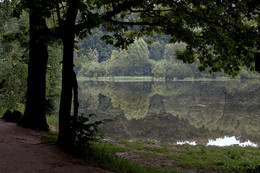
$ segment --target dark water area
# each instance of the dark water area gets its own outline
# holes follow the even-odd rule
[[[213,145],[227,145],[234,144],[260,146],[260,80],[230,80],[228,81],[184,81],[162,82],[100,82],[82,81],[79,83],[80,113],[94,113],[98,115],[94,120],[111,119],[114,121],[104,123],[101,128],[107,140],[118,141],[122,139],[134,140],[138,139],[159,141],[162,143],[183,143]]]

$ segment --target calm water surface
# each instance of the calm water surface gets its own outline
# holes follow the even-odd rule
[[[229,81],[198,81],[194,82],[186,81],[162,82],[95,82],[85,81],[79,83],[80,91],[80,112],[89,114],[94,113],[98,115],[96,119],[112,119],[112,122],[105,122],[101,127],[107,140],[118,141],[122,139],[134,140],[139,139],[155,140],[163,143],[167,142],[180,144],[187,143],[194,145],[198,144],[223,146],[235,144],[242,145],[250,145],[255,146],[260,145],[260,80],[231,80]]]

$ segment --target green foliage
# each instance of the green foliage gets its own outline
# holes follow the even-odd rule
[[[210,72],[218,72],[223,71],[231,76],[235,76],[240,72],[242,65],[253,71],[254,67],[254,56],[259,50],[259,32],[257,28],[259,28],[259,9],[258,11],[259,2],[255,0],[251,1],[239,1],[235,0],[229,1],[204,1],[202,2],[197,0],[193,1],[158,1],[151,3],[144,1],[138,1],[138,3],[126,3],[133,12],[136,12],[137,17],[133,17],[131,13],[122,20],[108,25],[106,29],[111,31],[127,33],[132,32],[127,35],[131,38],[139,37],[143,35],[152,35],[155,33],[163,33],[171,36],[170,43],[183,42],[187,43],[187,49],[182,53],[178,53],[178,57],[188,63],[194,62],[196,57],[201,64],[200,69],[203,70],[209,69]],[[115,45],[114,40],[119,41],[123,39],[112,34],[108,39],[110,43]],[[132,27],[127,28],[124,26],[128,24]],[[122,2],[122,10],[126,7]],[[138,24],[138,27],[134,27],[133,24]],[[136,11],[133,9],[140,9]],[[121,33],[116,35],[122,35]]]
[[[58,132],[52,131],[48,133],[42,135],[41,140],[44,142],[42,143],[52,144],[56,144],[58,137]]]
[[[3,87],[0,91],[1,103],[1,107],[12,110],[20,109],[21,105],[25,104],[26,89],[27,81],[27,68],[28,68],[27,64],[28,54],[25,49],[14,43],[7,44],[0,44],[0,51],[2,52],[0,56],[0,63],[2,68],[0,70],[0,79],[5,80],[6,81]],[[61,74],[60,57],[59,49],[52,47],[50,51],[50,60],[48,64],[47,81],[47,89],[46,93],[47,97],[47,111],[50,113],[57,108],[56,100],[60,93]],[[22,112],[25,110],[19,110]]]
[[[98,121],[92,122],[90,123],[89,121],[91,117],[96,116],[95,114],[90,114],[85,117],[84,114],[80,116],[79,116],[77,121],[75,125],[76,131],[76,145],[78,145],[80,147],[85,145],[89,145],[91,141],[93,141],[97,142],[100,138],[102,136],[100,130],[99,125],[102,124],[102,121]]]
[[[1,31],[0,42],[0,63],[2,68],[0,70],[0,79],[4,79],[6,80],[5,84],[0,92],[0,96],[2,101],[0,106],[4,109],[8,109],[13,110],[17,109],[23,112],[26,98],[28,62],[29,54],[28,50],[29,44],[29,29],[28,14],[24,13],[20,8],[17,1],[5,1],[0,3],[0,8],[2,8],[0,18],[2,25],[0,25]],[[46,95],[47,113],[53,113],[53,110],[57,109],[57,105],[56,100],[60,93],[61,73],[60,56],[61,58],[61,48],[57,45],[53,45],[49,47],[49,59],[47,69],[46,84],[47,86]],[[14,18],[12,13],[14,8],[18,8],[15,10],[21,10],[18,18]]]
[[[108,60],[106,69],[108,74],[112,76],[125,76],[127,72],[127,68],[128,70],[127,64],[128,62],[126,61],[127,59],[128,54],[127,53],[125,50],[118,51],[114,50],[115,51],[112,51],[111,59]]]
[[[166,44],[165,46],[165,50],[163,55],[164,59],[174,62],[176,62],[176,57],[177,51],[184,51],[186,48],[186,44],[184,43],[178,43],[172,44],[173,43],[169,44]]]
[[[152,43],[150,46],[149,44],[150,59],[152,59],[158,61],[163,59],[163,55],[162,57],[165,48],[164,44],[159,42],[156,42]]]
[[[22,49],[18,46],[14,44],[5,45],[1,44],[0,47],[1,54],[0,55],[0,63],[2,68],[0,70],[0,78],[1,80],[5,80],[3,87],[0,91],[1,103],[1,107],[3,107],[7,109],[13,110],[17,109],[20,104],[25,104],[26,82],[27,68],[27,64],[21,60],[21,57],[23,57],[24,49]]]
[[[12,9],[17,3],[17,1],[15,0],[11,1],[7,0],[2,0],[0,3],[0,26],[3,26],[6,22],[6,21],[10,20],[12,13]],[[0,29],[0,34],[2,34],[1,32],[3,31],[1,30]]]
[[[244,1],[237,1],[223,1],[219,2],[207,1],[194,1],[190,2],[186,1],[182,1],[178,4],[174,3],[171,5],[175,5],[178,9],[172,13],[178,12],[179,17],[172,18],[171,22],[174,23],[176,19],[180,17],[182,18],[179,26],[180,32],[168,31],[173,37],[173,41],[182,41],[187,43],[189,48],[187,53],[191,55],[195,53],[201,64],[201,70],[210,68],[210,71],[219,71],[224,70],[225,73],[234,76],[238,74],[242,66],[244,66],[252,70],[254,66],[254,55],[260,50],[257,50],[259,45],[259,32],[256,32],[255,28],[259,25],[259,12],[256,7],[259,2],[253,1],[248,2]],[[189,61],[186,56],[182,57],[187,62],[193,62],[193,55]],[[255,21],[255,24],[251,25],[247,22],[243,21]]]
[[[59,125],[58,120],[58,116],[56,115],[49,115],[45,117],[47,118],[46,119],[48,126],[49,124],[50,131],[52,131],[57,132],[58,130],[58,123]]]
[[[183,64],[179,63],[175,63],[171,61],[163,60],[157,62],[152,71],[155,77],[161,78],[165,78],[167,80],[173,80],[174,78],[179,79],[184,79],[184,78],[192,76],[191,69]]]
[[[166,66],[169,64],[167,61],[163,60],[158,62],[157,62],[152,71],[152,73],[153,73],[155,77],[160,78],[165,78],[166,76],[165,77],[167,70]]]
[[[178,2],[166,2],[156,1],[152,3],[145,1],[134,2],[122,1],[115,2],[107,1],[79,2],[80,6],[80,16],[76,26],[76,32],[81,38],[92,35],[79,43],[79,47],[84,48],[76,54],[80,57],[87,56],[86,49],[96,50],[99,54],[98,61],[89,61],[78,67],[76,71],[80,71],[79,75],[88,77],[111,76],[118,76],[129,75],[133,76],[150,75],[155,64],[141,60],[136,64],[137,51],[129,53],[131,46],[135,39],[145,35],[149,36],[153,36],[153,38],[144,37],[147,42],[155,41],[154,45],[149,46],[150,54],[150,59],[157,60],[162,60],[162,53],[164,50],[164,59],[175,61],[176,57],[186,63],[197,63],[181,71],[183,66],[176,67],[165,70],[164,77],[170,79],[177,78],[182,79],[186,76],[193,77],[201,77],[201,75],[193,69],[198,68],[202,71],[213,72],[224,72],[233,76],[237,75],[241,71],[241,66],[245,66],[252,70],[254,68],[253,57],[257,50],[259,34],[256,29],[259,24],[259,18],[257,9],[252,4],[258,4],[254,1],[249,3],[233,1],[228,2],[213,2],[185,1]],[[98,40],[100,38],[107,43],[122,48],[130,47],[128,51],[121,50],[117,52],[112,53],[113,47],[105,47],[103,43]],[[158,40],[158,35],[163,33],[169,35],[168,37],[163,36],[163,40]],[[165,45],[167,39],[172,43],[180,42],[180,44]],[[107,59],[107,63],[99,63]],[[197,61],[202,65],[198,66]],[[65,14],[61,16],[65,19]]]
[[[15,41],[16,37],[24,42],[23,43],[27,41],[26,28],[27,23],[25,19],[26,15],[22,15],[20,19],[16,19],[11,16],[12,9],[16,3],[16,1],[4,1],[0,3],[0,24],[0,67],[1,65],[0,74],[0,81],[5,81],[0,89],[0,99],[1,101],[0,106],[3,111],[6,109],[13,110],[19,109],[19,111],[23,112],[25,102],[26,88],[27,82],[26,84],[27,69],[28,53],[26,47],[22,47],[23,44],[19,44],[19,42]]]
[[[225,77],[224,72],[215,72],[211,69],[205,69],[205,66],[201,65],[197,61],[196,55],[192,54],[194,53],[185,47],[188,46],[184,43],[175,43],[165,44],[162,36],[157,36],[156,38],[157,42],[149,46],[148,52],[147,52],[146,45],[142,43],[145,46],[142,52],[138,51],[143,49],[139,46],[136,41],[133,45],[129,46],[128,50],[112,50],[111,57],[106,61],[100,62],[96,59],[100,59],[100,51],[97,49],[86,48],[82,48],[81,52],[85,51],[85,55],[81,54],[80,57],[76,57],[76,67],[75,69],[80,77],[91,77],[98,78],[103,80],[102,76],[103,77],[110,76],[114,77],[115,76],[149,76],[171,80],[175,79],[196,78],[214,78]],[[259,78],[259,76],[254,73],[250,73],[247,69],[243,69],[241,73],[238,77],[243,78]],[[151,56],[155,56],[156,52],[158,56],[157,61]],[[193,63],[191,64],[183,64],[182,60],[188,63]],[[149,54],[149,57],[147,61],[147,53]],[[163,49],[164,53],[161,53]],[[160,52],[160,57],[158,53],[158,52]]]
[[[150,35],[165,33],[172,37],[170,41],[173,43],[181,41],[187,43],[186,50],[177,52],[176,55],[185,62],[191,63],[196,62],[196,58],[201,64],[198,69],[213,72],[224,72],[233,76],[237,75],[240,72],[242,65],[252,70],[254,69],[254,55],[259,52],[259,12],[258,7],[259,3],[255,0],[249,2],[233,0],[231,1],[191,1],[186,0],[180,1],[152,1],[141,0],[137,2],[133,1],[119,1],[117,2],[104,0],[102,1],[77,1],[76,5],[71,1],[30,1],[22,0],[17,7],[16,14],[21,15],[23,10],[27,9],[31,14],[39,11],[38,17],[45,19],[50,17],[54,8],[62,6],[61,15],[55,16],[60,20],[56,22],[62,25],[64,21],[70,14],[70,5],[77,11],[81,13],[77,19],[76,26],[72,26],[74,33],[80,36],[85,36],[91,33],[93,28],[99,28],[101,24],[105,30],[114,33],[108,33],[102,34],[101,38],[108,43],[121,48],[125,48],[129,46],[129,50],[122,53],[125,59],[121,60],[127,64],[122,67],[119,62],[116,66],[120,69],[119,73],[127,73],[123,75],[137,76],[150,75],[153,67],[157,66],[149,61],[149,52],[145,44],[137,41],[131,46],[128,45],[133,43],[135,38],[139,38],[143,35]],[[158,73],[168,79],[183,79],[190,70],[184,68],[176,63],[172,69],[165,63],[157,68]],[[98,61],[92,61],[87,75],[92,76],[100,76],[105,74],[103,69],[110,73],[117,76],[117,69],[113,67],[113,64],[105,63],[100,67]],[[43,34],[40,40],[45,44],[48,44],[55,39],[49,32]],[[35,29],[40,29],[43,27],[40,23]],[[122,57],[117,57],[115,52],[115,62]],[[5,0],[2,6],[9,2]],[[21,35],[11,35],[11,37],[20,36]],[[98,69],[97,73],[92,69]]]
[[[243,68],[242,69],[240,73],[239,72],[239,77],[242,79],[254,79],[259,78],[259,76],[258,72],[248,71],[247,69]]]
[[[160,54],[160,58],[166,60],[160,61],[155,61],[151,59],[147,58],[147,55],[156,50],[156,47],[147,51],[147,46],[145,42],[141,41],[136,41],[133,45],[129,46],[128,50],[113,50],[110,59],[104,62],[98,63],[99,52],[95,48],[93,51],[90,47],[87,51],[87,56],[76,57],[76,70],[79,76],[90,77],[113,76],[147,76],[152,75],[156,77],[163,78],[170,80],[175,79],[183,79],[186,77],[191,77],[198,78],[202,76],[197,69],[198,64],[187,65],[183,65],[181,61],[177,60],[175,56],[178,52],[185,49],[185,43],[172,44],[168,44],[161,50],[164,50],[164,54]],[[161,46],[165,44],[157,42],[156,41],[155,46]],[[93,53],[90,52],[95,52],[98,58],[93,58]],[[160,37],[156,38],[160,40]],[[142,47],[141,45],[145,45]]]
[[[48,114],[52,114],[58,109],[58,105],[57,101],[60,95],[61,89],[60,87],[61,83],[61,53],[62,55],[61,51],[62,51],[61,47],[56,44],[54,44],[50,47],[49,48],[49,58],[47,66],[46,83],[46,99],[47,103],[46,108],[47,109],[46,112]]]
[[[89,48],[87,55],[85,55],[81,54],[80,57],[77,57],[76,55],[76,66],[75,70],[79,76],[94,77],[96,78],[104,75],[105,73],[105,62],[101,62],[101,63],[98,62],[99,56],[99,54],[96,49],[92,50],[93,49]]]
[[[136,40],[133,44],[129,46],[128,50],[124,50],[116,51],[117,50],[112,51],[111,59],[108,60],[107,65],[107,74],[113,76],[145,76],[150,74],[151,69],[151,65],[149,59],[149,54],[148,47],[146,43],[143,39],[138,39],[140,40]]]
[[[77,56],[79,57],[83,57],[83,55],[87,56],[88,58],[89,54],[89,51],[92,50],[98,52],[98,62],[106,61],[106,60],[110,58],[112,51],[112,50],[116,49],[112,46],[111,45],[107,45],[102,41],[100,39],[105,33],[102,29],[98,28],[100,29],[94,29],[92,35],[85,38],[86,39],[79,40],[79,42],[77,45],[81,49],[77,52]]]

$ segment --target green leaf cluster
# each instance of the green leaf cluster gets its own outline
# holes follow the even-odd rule
[[[0,62],[1,66],[0,73],[0,81],[5,81],[4,85],[1,87],[0,94],[1,102],[0,106],[1,108],[1,112],[7,109],[14,110],[18,109],[21,112],[23,112],[26,98],[27,81],[29,52],[28,50],[29,44],[29,31],[28,14],[21,11],[19,18],[13,17],[12,13],[15,8],[19,8],[19,2],[15,1],[5,1],[0,3],[1,10],[0,19],[1,24],[0,27]],[[47,113],[52,113],[57,107],[57,98],[60,94],[61,72],[61,67],[60,63],[61,59],[61,47],[56,44],[51,45],[53,46],[49,46],[49,60],[47,68],[47,75],[46,79],[47,81],[46,85],[47,85],[46,95]]]
[[[89,143],[94,141],[96,142],[100,139],[102,135],[100,131],[99,125],[102,124],[103,121],[101,121],[89,122],[91,117],[96,116],[95,114],[90,114],[86,116],[83,115],[79,116],[77,121],[75,125],[76,129],[76,138],[75,143],[80,147],[85,145],[89,145]]]

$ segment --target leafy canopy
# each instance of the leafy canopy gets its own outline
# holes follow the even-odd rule
[[[183,42],[187,44],[185,50],[177,53],[177,57],[187,63],[192,63],[198,60],[200,63],[199,69],[204,70],[210,67],[210,72],[218,72],[224,70],[225,73],[233,76],[237,75],[243,66],[244,66],[254,71],[254,58],[256,53],[259,53],[259,44],[260,40],[259,29],[259,25],[260,21],[259,17],[260,9],[259,11],[260,0],[254,0],[241,1],[237,0],[216,0],[212,1],[206,0],[166,0],[162,1],[158,0],[121,0],[117,1],[105,0],[79,0],[74,2],[78,8],[79,12],[74,29],[75,33],[81,38],[91,35],[94,28],[98,28],[102,27],[106,33],[100,38],[107,43],[122,48],[126,48],[129,44],[133,43],[135,38],[145,35],[166,34],[171,36],[170,43]],[[31,4],[42,7],[46,7],[42,15],[47,18],[58,11],[57,15],[53,15],[57,18],[55,27],[63,23],[66,18],[66,14],[70,0],[42,1],[35,1],[22,0],[20,4],[29,7]],[[62,34],[62,28],[54,28],[53,30],[57,35]]]

